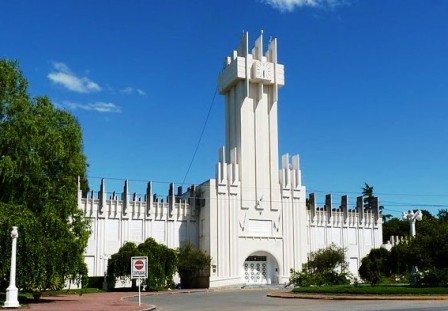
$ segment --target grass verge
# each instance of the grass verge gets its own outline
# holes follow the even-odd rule
[[[292,292],[297,293],[329,294],[344,295],[344,294],[357,295],[395,295],[399,296],[412,295],[448,295],[448,287],[414,287],[403,285],[378,285],[374,286],[368,285],[360,285],[356,286],[350,285],[341,285],[337,286],[327,286],[305,287],[298,287],[293,289]]]
[[[100,293],[104,292],[104,291],[97,288],[85,288],[81,289],[65,289],[57,291],[46,291],[42,292],[42,296],[46,296],[65,295],[79,295],[96,293]]]

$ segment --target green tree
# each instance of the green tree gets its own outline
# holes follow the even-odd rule
[[[373,208],[373,199],[374,201],[373,191],[374,187],[372,186],[370,186],[366,183],[364,183],[364,187],[362,188],[362,192],[364,208],[369,210]]]
[[[148,277],[146,281],[147,288],[152,289],[157,289],[166,287],[170,287],[174,286],[173,277],[176,271],[177,258],[176,251],[156,242],[153,238],[149,238],[137,246],[134,242],[127,242],[120,248],[118,252],[112,255],[108,262],[107,275],[108,284],[109,288],[114,288],[117,281],[124,283],[123,284],[131,279],[131,257],[138,256],[148,256]]]
[[[320,249],[316,251],[311,253],[310,259],[308,262],[308,270],[321,274],[329,271],[333,271],[344,272],[347,268],[347,264],[345,260],[345,254],[344,249],[333,244],[328,247],[324,249]]]
[[[118,252],[112,255],[108,261],[107,274],[108,288],[114,288],[117,281],[124,283],[130,279],[131,269],[131,257],[136,256],[140,256],[140,254],[135,243],[131,242],[126,242],[119,250]]]
[[[415,252],[411,249],[410,244],[408,240],[403,243],[400,243],[394,246],[390,251],[389,259],[388,261],[390,269],[392,274],[398,276],[402,279],[409,279],[409,275],[414,261],[415,261]]]
[[[195,247],[191,243],[187,243],[178,249],[178,259],[177,270],[179,275],[181,279],[182,285],[186,288],[191,288],[202,287],[200,280],[204,274],[207,279],[209,277],[210,267],[212,258],[207,254],[203,251]]]
[[[383,243],[388,243],[386,242],[390,240],[391,236],[395,236],[404,237],[409,236],[409,222],[404,220],[399,219],[395,217],[385,221],[382,226],[383,232]]]
[[[348,265],[345,258],[345,250],[333,244],[328,247],[311,253],[308,262],[304,266],[301,272],[291,270],[290,283],[296,286],[329,285],[349,284],[349,274],[347,270]]]
[[[389,251],[384,248],[378,248],[376,249],[372,249],[367,256],[362,259],[360,268],[359,269],[359,275],[361,279],[373,285],[380,283],[384,278],[391,276],[391,269],[389,261],[390,255]]]
[[[157,289],[163,287],[174,287],[173,277],[176,271],[177,259],[176,251],[156,242],[153,238],[148,238],[145,242],[140,244],[137,248],[139,253],[145,256],[148,256],[148,272],[147,287],[154,289]]]
[[[448,223],[445,218],[440,216],[444,214],[444,210],[440,210],[438,218],[432,217],[425,217],[420,221],[416,223],[416,229],[417,233],[415,237],[397,245],[392,248],[389,261],[392,272],[398,274],[409,275],[412,267],[417,266],[419,270],[417,285],[437,286],[444,285],[448,285]]]
[[[409,241],[409,246],[412,251],[412,255],[410,264],[415,265],[419,268],[421,278],[417,281],[421,284],[435,286],[444,285],[448,285],[448,222],[442,218],[427,219],[423,218],[420,222],[417,223],[417,233],[415,237]]]
[[[362,194],[363,208],[367,210],[373,210],[378,205],[378,209],[384,221],[385,220],[392,218],[392,215],[388,214],[383,214],[384,206],[377,204],[379,204],[378,198],[374,196],[374,187],[366,183],[364,183],[364,187],[360,189],[362,189]]]
[[[439,220],[444,221],[448,221],[448,209],[440,209],[438,212],[437,217]],[[426,216],[424,212],[423,215],[424,218]],[[423,213],[423,210],[422,211]]]
[[[62,288],[68,279],[80,281],[87,272],[83,256],[89,234],[89,224],[83,217],[77,205],[78,176],[80,176],[83,189],[87,191],[86,172],[87,164],[82,148],[82,134],[78,122],[70,113],[55,108],[47,97],[30,97],[27,92],[28,83],[22,74],[17,63],[7,60],[0,60],[0,200],[2,209],[0,223],[1,233],[10,232],[11,218],[19,228],[17,264],[23,272],[17,274],[17,283],[19,287],[37,292],[47,289]],[[5,278],[9,270],[10,238],[2,239],[0,264],[3,268],[1,278]]]

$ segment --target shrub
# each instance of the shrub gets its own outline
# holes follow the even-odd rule
[[[192,244],[188,243],[178,249],[178,257],[177,270],[181,279],[182,284],[185,288],[204,287],[208,287],[208,283],[202,286],[203,285],[198,284],[198,280],[203,277],[208,279],[210,271],[211,257],[201,250],[194,247]]]
[[[121,247],[117,253],[112,255],[108,262],[107,277],[109,288],[113,288],[117,280],[124,283],[130,279],[131,267],[131,257],[136,256],[148,256],[148,277],[146,280],[147,289],[157,289],[167,287],[171,287],[173,284],[173,276],[176,270],[177,258],[176,251],[156,242],[153,238],[149,238],[137,246],[134,242],[127,242]]]
[[[373,285],[380,283],[385,277],[391,277],[391,269],[389,263],[390,253],[387,249],[383,248],[379,248],[377,249],[372,249],[368,255],[362,259],[360,267],[358,271],[361,279]]]
[[[310,258],[307,264],[304,264],[301,272],[291,269],[290,284],[297,286],[303,286],[305,287],[315,285],[321,286],[324,285],[335,285],[350,284],[350,276],[347,272],[347,264],[345,260],[344,248],[338,248],[333,244],[325,249],[324,248],[310,254]]]

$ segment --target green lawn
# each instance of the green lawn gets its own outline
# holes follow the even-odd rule
[[[356,286],[350,285],[342,285],[338,286],[327,286],[305,287],[298,287],[293,289],[292,292],[299,293],[329,294],[353,294],[376,295],[444,295],[444,294],[448,295],[448,287],[412,287],[404,285],[379,285],[375,286],[367,285],[360,285]]]
[[[76,295],[83,294],[100,293],[105,291],[95,288],[84,288],[82,289],[71,289],[69,290],[65,289],[57,291],[46,291],[42,293],[43,296],[62,295],[66,295],[71,294]]]

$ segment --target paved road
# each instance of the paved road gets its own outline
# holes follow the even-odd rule
[[[448,310],[448,301],[348,301],[326,300],[296,299],[286,299],[265,297],[267,293],[275,291],[275,289],[244,289],[242,290],[226,290],[211,292],[200,292],[184,294],[180,293],[176,294],[165,294],[142,297],[142,302],[150,304],[156,305],[158,311],[170,311],[179,310],[186,311],[211,310],[215,311],[226,310],[242,310],[253,311],[272,310],[279,311],[293,310],[336,311],[359,310],[365,311],[376,310],[395,310],[418,311],[422,310],[433,311],[444,311]]]

